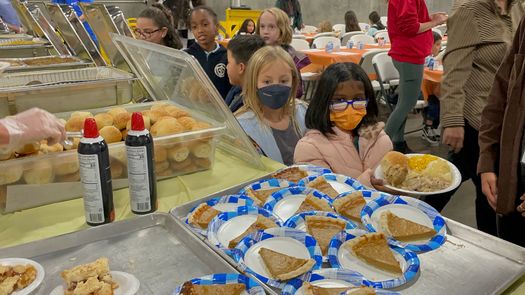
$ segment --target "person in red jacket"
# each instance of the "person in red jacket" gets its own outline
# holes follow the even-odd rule
[[[445,23],[447,19],[447,15],[441,12],[429,15],[427,7],[424,0],[388,0],[388,31],[391,47],[389,54],[392,58],[394,64],[400,75],[399,90],[398,101],[386,124],[385,129],[386,133],[390,136],[394,146],[394,150],[405,153],[409,152],[404,137],[404,132],[407,115],[413,109],[419,96],[423,73],[425,58],[430,55],[433,43],[432,27]]]

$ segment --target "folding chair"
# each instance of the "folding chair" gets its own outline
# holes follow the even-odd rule
[[[341,42],[342,45],[345,46],[346,46],[351,37],[357,35],[361,35],[364,33],[360,31],[354,31],[352,32],[348,32],[342,35]]]
[[[352,39],[355,43],[359,42],[363,42],[363,44],[374,44],[376,43],[373,37],[363,34],[359,34],[361,35],[355,35],[350,38],[351,41]]]
[[[341,40],[335,37],[318,37],[313,40],[313,47],[316,48],[320,49],[321,48],[325,48],[326,46],[330,41],[333,42],[334,48],[340,48],[341,44]]]
[[[299,51],[306,50],[310,49],[310,45],[306,40],[302,39],[292,39],[292,41],[290,45],[296,50]]]

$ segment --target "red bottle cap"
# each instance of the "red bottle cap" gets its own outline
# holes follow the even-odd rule
[[[136,131],[143,131],[145,128],[143,117],[141,113],[139,112],[135,112],[132,114],[131,123],[131,130]]]
[[[99,137],[99,134],[96,122],[94,118],[86,118],[84,122],[84,138],[95,138]]]

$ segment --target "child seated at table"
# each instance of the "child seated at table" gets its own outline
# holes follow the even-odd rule
[[[299,82],[299,75],[289,54],[279,46],[265,46],[256,52],[249,61],[243,83],[244,106],[236,112],[236,116],[243,129],[261,150],[263,154],[276,161],[289,165],[293,164],[293,157],[295,146],[306,130],[304,119],[306,108],[304,102],[294,99]]]
[[[237,35],[251,35],[255,34],[255,22],[251,19],[246,19],[242,24],[238,32],[237,31]]]
[[[256,34],[261,36],[263,38],[267,45],[274,46],[281,46],[290,54],[299,73],[301,69],[310,64],[311,62],[308,57],[304,53],[297,51],[290,45],[292,41],[293,34],[288,15],[285,12],[278,8],[272,7],[274,8],[264,9],[257,22]],[[296,95],[297,98],[301,98],[303,93],[302,82],[299,85]]]
[[[371,83],[366,73],[360,66],[353,63],[338,63],[328,66],[321,76],[317,89],[308,107],[305,118],[305,124],[309,130],[296,146],[294,158],[295,163],[306,163],[329,168],[335,173],[343,174],[356,179],[363,184],[369,187],[381,184],[379,180],[372,180],[373,172],[385,154],[393,149],[393,145],[390,139],[383,129],[385,124],[378,121],[378,107]]]
[[[214,40],[218,34],[218,19],[216,14],[209,6],[197,6],[190,11],[190,27],[192,32],[195,37],[196,42],[189,47],[185,51],[196,58],[222,97],[225,98],[231,87],[227,73],[226,67],[227,61],[227,53],[226,49]]]
[[[384,24],[382,24],[380,17],[377,11],[372,11],[369,15],[369,21],[370,27],[367,32],[368,35],[374,37],[378,30],[385,30],[386,28]]]
[[[318,30],[317,29],[318,33],[320,33],[333,32],[333,28],[331,23],[329,21],[325,20],[319,23]]]
[[[231,111],[234,112],[238,110],[243,104],[242,85],[244,80],[244,76],[248,62],[253,54],[259,49],[265,46],[264,40],[259,35],[238,35],[229,42],[227,50],[228,63],[227,66],[228,75],[230,83],[233,86],[229,92],[225,100]]]
[[[426,140],[430,144],[434,146],[439,145],[440,139],[440,133],[438,130],[440,114],[440,105],[439,101],[440,91],[440,83],[438,83],[427,81],[427,91],[429,94],[427,98],[427,106],[423,110],[422,114],[424,119],[424,126],[422,132],[422,139]],[[431,58],[437,60],[441,50],[442,37],[439,33],[433,32],[434,41],[431,53],[431,56],[427,57],[426,66]]]

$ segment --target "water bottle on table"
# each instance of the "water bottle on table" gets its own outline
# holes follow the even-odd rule
[[[430,57],[428,61],[428,67],[430,70],[434,70],[435,62],[434,58],[432,57]]]
[[[354,46],[354,41],[353,40],[349,40],[347,44],[347,48],[350,49],[352,49]]]

